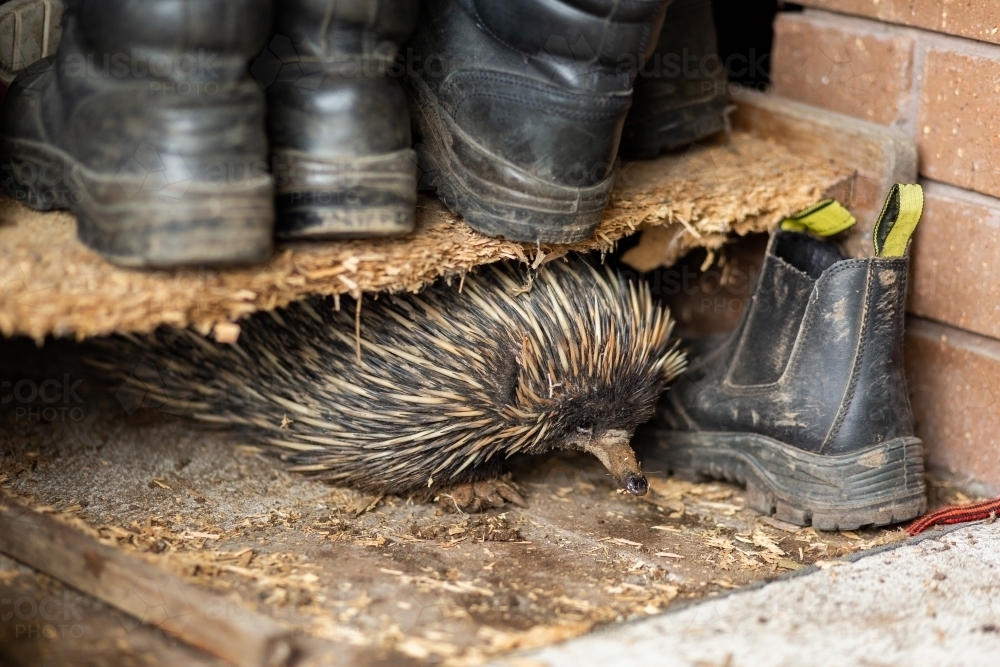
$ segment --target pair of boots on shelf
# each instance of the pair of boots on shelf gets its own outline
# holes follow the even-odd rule
[[[80,240],[110,260],[129,267],[259,263],[270,255],[273,236],[293,240],[398,235],[413,229],[418,178],[479,232],[525,242],[572,242],[591,235],[609,198],[619,143],[626,157],[649,157],[723,129],[724,77],[718,62],[705,60],[715,49],[710,0],[477,0],[372,0],[289,0],[279,5],[262,0],[69,0],[63,18],[63,38],[56,54],[29,67],[12,85],[0,113],[0,144],[5,190],[37,209],[68,208],[77,215]]]

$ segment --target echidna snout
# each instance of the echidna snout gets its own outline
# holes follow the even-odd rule
[[[629,473],[626,476],[624,487],[627,492],[636,495],[645,495],[648,489],[648,483],[644,475]]]
[[[610,473],[622,491],[635,495],[645,495],[648,489],[648,482],[642,473],[634,452],[630,445],[631,433],[621,430],[609,430],[595,435],[591,438],[579,438],[570,443],[572,447],[580,449],[596,456]]]

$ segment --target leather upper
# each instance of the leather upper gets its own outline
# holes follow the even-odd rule
[[[32,65],[13,85],[0,113],[0,131],[6,136],[56,146],[95,171],[113,175],[138,164],[172,183],[190,180],[250,178],[266,171],[265,103],[262,91],[247,75],[247,61],[262,48],[267,35],[271,3],[246,0],[159,0],[155,2],[78,0],[69,4],[63,16],[63,38],[56,55]]]
[[[592,80],[610,88],[618,83],[624,91],[630,89],[638,67],[651,53],[663,24],[666,3],[659,0],[634,0],[623,2],[610,2],[606,0],[507,0],[500,2],[489,0],[471,0],[471,11],[479,22],[492,36],[505,45],[529,56],[536,67],[556,80],[573,87],[581,76],[586,78],[590,70],[603,70],[610,75],[605,82],[596,76]]]
[[[905,258],[840,259],[833,245],[803,235],[778,232],[772,238],[752,299],[739,325],[721,345],[694,362],[661,404],[661,417],[672,429],[758,433],[813,453],[841,454],[914,433],[902,361],[905,288],[909,261]],[[781,247],[784,258],[775,252]]]
[[[668,0],[615,1],[609,0],[511,0],[499,3],[486,0],[426,0],[417,31],[404,53],[409,77],[418,77],[461,131],[497,161],[475,166],[485,172],[508,171],[504,163],[556,185],[583,188],[603,182],[613,169],[624,119],[629,109],[636,62],[654,44]]]
[[[206,81],[234,80],[245,76],[247,62],[258,53],[268,39],[272,12],[272,2],[248,0],[77,0],[67,7],[67,13],[73,18],[78,49],[90,59],[92,70],[99,71],[107,66],[103,61],[108,58],[116,78],[123,78],[119,64],[132,71],[150,70],[147,76],[183,81],[201,80]]]
[[[294,0],[277,6],[275,22],[276,34],[268,50],[254,66],[254,72],[267,88],[269,109],[269,132],[273,152],[292,150],[318,158],[349,158],[373,156],[409,149],[411,144],[410,122],[406,98],[401,85],[401,73],[393,62],[401,42],[412,31],[417,12],[417,0],[387,0],[375,3],[362,0]]]
[[[418,3],[414,0],[382,0],[375,2],[368,0],[286,0],[276,6],[274,32],[293,41],[300,50],[300,55],[309,55],[325,59],[332,59],[344,54],[372,54],[384,51],[391,58],[412,31],[417,17]]]
[[[668,9],[663,29],[653,51],[636,77],[634,104],[627,123],[640,123],[678,107],[726,94],[726,74],[724,64],[718,55],[711,0],[675,0]]]

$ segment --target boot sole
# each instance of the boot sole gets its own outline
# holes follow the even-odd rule
[[[269,175],[253,176],[238,184],[217,184],[193,182],[162,184],[155,181],[155,174],[102,174],[89,169],[64,152],[47,144],[0,136],[4,190],[15,199],[36,210],[68,209],[78,217],[78,239],[109,261],[127,267],[173,267],[187,265],[236,265],[262,262],[271,255],[274,214],[273,186]]]
[[[656,444],[640,451],[647,466],[665,466],[678,477],[695,481],[704,478],[722,479],[746,485],[748,505],[754,510],[800,526],[811,525],[821,530],[852,530],[865,526],[880,526],[906,521],[922,514],[926,507],[922,441],[912,437],[899,438],[846,455],[826,456],[806,452],[759,434],[657,431],[651,440]]]
[[[470,227],[488,236],[523,242],[570,243],[582,241],[591,236],[599,223],[614,183],[613,173],[597,185],[586,188],[574,188],[548,183],[487,151],[464,132],[437,103],[436,98],[423,81],[416,77],[409,77],[405,82],[410,93],[411,114],[422,142],[417,147],[421,168],[443,202],[454,212],[462,216]],[[485,165],[493,172],[507,174],[518,182],[518,188],[478,176],[469,163]]]
[[[416,150],[407,149],[388,154],[366,157],[326,159],[295,151],[275,151],[275,169],[286,171],[292,183],[277,187],[277,211],[276,234],[279,238],[291,240],[353,238],[399,236],[410,232],[414,229],[418,167]]]
[[[719,133],[726,128],[725,112],[728,107],[728,98],[721,96],[707,101],[691,104],[673,109],[652,119],[632,125],[626,124],[623,134],[620,151],[623,156],[636,159],[645,159],[654,158],[667,151],[676,149]]]

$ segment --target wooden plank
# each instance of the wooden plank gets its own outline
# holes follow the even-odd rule
[[[290,631],[270,620],[244,609],[234,609],[234,602],[186,583],[178,577],[140,559],[108,546],[51,518],[4,499],[0,503],[0,551],[19,561],[51,576],[187,643],[238,667],[276,667],[289,664],[294,652]]]
[[[171,638],[153,627],[144,625],[91,597],[76,591],[9,558],[0,554],[0,600],[4,610],[0,615],[0,665],[42,667],[121,665],[154,665],[158,667],[228,667],[228,663]]]
[[[857,172],[851,191],[835,193],[858,217],[859,223],[851,233],[846,245],[851,255],[870,255],[873,226],[890,187],[896,182],[915,182],[917,178],[918,160],[915,140],[903,131],[780,97],[751,91],[738,91],[731,97],[738,110],[733,116],[734,130],[751,132],[757,136],[778,142],[796,155],[820,158],[832,164],[848,166]]]

